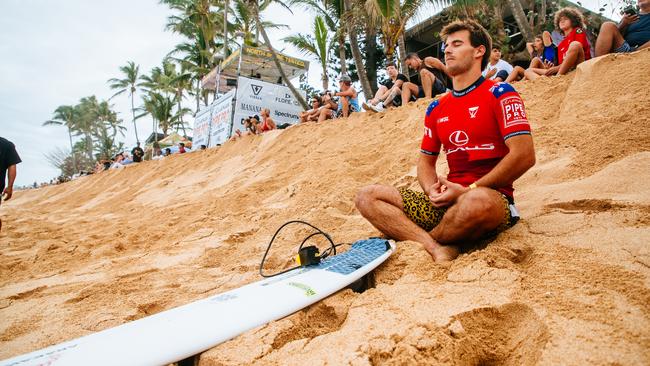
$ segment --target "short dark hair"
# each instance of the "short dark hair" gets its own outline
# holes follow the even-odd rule
[[[396,64],[393,62],[388,62],[385,66],[385,68],[392,67],[390,66],[397,68]]]
[[[559,22],[561,17],[565,17],[570,20],[573,28],[580,27],[584,28],[584,18],[582,14],[578,9],[571,7],[566,7],[557,11],[554,16],[554,24],[556,29],[560,29],[559,26]]]
[[[492,40],[489,34],[485,28],[475,21],[467,19],[469,20],[458,20],[451,23],[444,27],[441,31],[441,38],[445,41],[450,34],[465,30],[470,33],[470,44],[474,47],[485,46],[486,51],[481,60],[481,70],[485,69],[489,60],[490,54],[489,50],[492,50]]]
[[[419,55],[415,52],[411,52],[406,55],[405,60],[407,60],[415,58],[419,58]]]

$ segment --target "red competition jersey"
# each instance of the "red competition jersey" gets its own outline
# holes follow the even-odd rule
[[[576,41],[580,42],[584,51],[585,60],[589,60],[591,57],[591,53],[590,46],[585,32],[581,27],[576,27],[566,36],[558,46],[558,60],[561,65],[565,57],[571,42]]]
[[[509,83],[499,83],[481,78],[463,91],[454,91],[431,103],[427,110],[425,120],[425,131],[421,146],[421,152],[428,155],[437,155],[444,144],[450,171],[448,177],[450,181],[468,186],[490,172],[509,151],[505,143],[508,138],[531,133],[522,99]],[[497,190],[512,199],[514,190],[511,183],[507,186]]]

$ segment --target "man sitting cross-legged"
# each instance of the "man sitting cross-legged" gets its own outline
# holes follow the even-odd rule
[[[402,87],[402,103],[405,104],[409,102],[412,95],[416,98],[431,98],[438,94],[444,93],[446,89],[445,85],[442,80],[436,76],[437,68],[421,59],[416,53],[410,53],[406,56],[405,63],[406,65],[417,72],[415,79],[409,82],[405,82]]]
[[[362,107],[367,110],[377,112],[383,112],[385,107],[392,106],[396,98],[400,96],[403,83],[408,81],[405,75],[398,72],[395,63],[387,63],[386,70],[389,79],[380,86],[373,99],[363,103]],[[397,105],[401,105],[401,98],[400,98]]]
[[[631,8],[627,9],[618,25],[612,22],[606,22],[602,24],[595,46],[596,56],[600,56],[611,52],[622,53],[631,52],[650,47],[650,0],[638,0],[637,4],[639,8],[638,15],[635,9]]]
[[[373,185],[362,188],[355,200],[356,207],[367,220],[386,235],[400,241],[409,240],[420,242],[436,262],[450,261],[457,256],[460,248],[512,226],[519,218],[513,202],[513,182],[535,164],[533,142],[522,99],[509,84],[483,79],[481,73],[488,61],[491,39],[486,30],[473,20],[452,22],[440,32],[446,45],[445,52],[446,67],[453,80],[453,92],[430,104],[426,113],[424,134],[417,169],[418,180],[424,192],[420,192],[380,185]],[[449,168],[448,177],[436,175],[436,162],[441,146],[444,145]]]
[[[485,78],[501,82],[505,81],[508,76],[512,73],[513,67],[512,65],[501,58],[501,51],[499,46],[493,45],[490,55],[489,61],[486,67],[483,71],[482,74]]]
[[[524,72],[527,79],[533,80],[540,76],[563,75],[576,68],[578,64],[591,58],[591,49],[584,30],[584,24],[583,17],[578,9],[567,7],[556,12],[554,19],[555,26],[562,31],[565,37],[558,46],[558,66],[544,65],[544,68],[530,68]]]

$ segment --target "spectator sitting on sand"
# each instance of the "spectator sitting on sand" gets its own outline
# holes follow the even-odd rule
[[[144,154],[144,150],[140,147],[140,142],[137,142],[137,146],[132,149],[131,153],[133,157],[133,162],[141,162],[143,158]]]
[[[490,59],[487,66],[483,71],[482,75],[487,79],[491,79],[498,82],[502,82],[506,80],[513,69],[512,65],[505,61],[501,59],[501,51],[499,45],[493,45],[490,55]]]
[[[123,159],[121,163],[122,165],[126,165],[130,164],[134,162],[129,155],[128,152],[123,152],[122,155],[123,155]]]
[[[415,99],[422,98],[431,98],[439,94],[446,92],[446,86],[439,76],[438,78],[436,75],[440,76],[438,68],[424,61],[415,53],[410,53],[406,56],[405,63],[409,68],[417,71],[417,75],[412,78],[410,82],[405,82],[402,87],[402,104],[404,104],[411,101],[412,95]]]
[[[170,148],[165,148],[165,156],[170,156],[172,153]]]
[[[320,113],[321,108],[321,101],[319,97],[313,97],[310,102],[312,108],[308,110],[304,111],[300,113],[300,122],[317,121]]]
[[[373,99],[363,103],[362,107],[368,111],[383,112],[385,107],[393,105],[400,106],[401,104],[401,89],[404,82],[408,82],[407,77],[397,71],[397,66],[393,63],[388,63],[386,66],[386,72],[389,78],[387,81],[380,85]]]
[[[185,144],[181,142],[178,145],[179,154],[187,153],[186,152]]]
[[[618,53],[626,53],[650,47],[650,0],[636,0],[639,10],[638,15],[634,8],[630,8],[626,9],[620,22],[618,25],[612,22],[606,22],[602,24],[596,43],[595,49],[596,57],[613,52]]]
[[[277,128],[276,124],[270,116],[270,111],[267,107],[261,110],[262,123],[259,126],[259,132],[261,133],[269,131]]]
[[[327,94],[323,97],[324,107],[321,111],[319,117],[318,122],[323,122],[324,120],[342,117],[348,117],[353,112],[360,112],[357,92],[352,85],[351,77],[344,73],[339,80],[340,91],[333,94],[334,95]],[[338,101],[334,101],[334,97],[339,97]]]
[[[551,35],[548,31],[544,31],[542,34],[535,37],[534,42],[528,42],[526,45],[527,50],[531,56],[531,61],[528,68],[547,69],[557,64],[557,48],[553,43]],[[525,79],[525,69],[520,66],[515,66],[512,72],[505,81],[509,83],[523,79]]]
[[[417,170],[418,180],[423,192],[380,185],[373,185],[362,188],[355,200],[356,207],[367,220],[385,235],[400,241],[409,240],[420,242],[436,263],[455,259],[461,248],[493,235],[514,225],[519,218],[513,199],[513,182],[534,165],[535,156],[531,134],[522,99],[512,86],[486,79],[480,74],[487,64],[491,47],[491,38],[485,29],[473,20],[451,22],[440,31],[445,43],[445,58],[448,71],[453,76],[453,91],[432,102],[426,111],[423,136]],[[436,163],[443,144],[449,169],[448,177],[437,176]]]
[[[111,164],[110,169],[117,169],[124,168],[124,166],[122,163],[124,159],[124,157],[122,153],[117,153],[113,159],[113,163]]]
[[[540,76],[563,75],[576,68],[578,64],[590,59],[591,55],[591,51],[584,28],[583,16],[578,9],[567,7],[556,12],[554,19],[555,26],[562,31],[565,37],[563,41],[558,46],[558,65],[546,68],[531,68],[525,71],[526,79],[533,80]]]
[[[154,152],[154,157],[153,155],[152,160],[159,160],[163,158],[164,157],[161,149],[159,149]]]

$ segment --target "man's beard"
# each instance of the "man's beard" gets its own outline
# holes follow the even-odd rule
[[[455,76],[462,74],[466,72],[471,68],[472,64],[472,60],[470,59],[464,60],[464,62],[460,62],[457,58],[455,61],[457,61],[455,65],[451,66],[447,65],[447,70],[448,72],[452,77]]]

